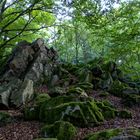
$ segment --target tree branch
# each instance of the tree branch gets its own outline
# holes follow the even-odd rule
[[[3,30],[11,24],[13,23],[19,18],[27,12],[28,12],[29,9],[33,7],[34,7],[34,3],[33,5],[29,6],[26,10],[22,11],[18,16],[9,22],[3,27],[2,28],[0,33],[2,34]]]
[[[20,29],[20,32],[6,41],[2,44],[0,45],[2,49],[6,44],[7,46],[7,43],[14,39],[23,33],[26,28],[32,21],[33,20],[34,20],[36,16],[34,17],[33,18],[28,20],[24,27],[23,27],[21,31]]]

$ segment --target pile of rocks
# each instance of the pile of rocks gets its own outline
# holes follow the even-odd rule
[[[32,43],[25,41],[20,42],[14,50],[12,54],[5,65],[1,71],[0,88],[0,106],[4,106],[8,107],[13,105],[17,107],[25,103],[32,98],[34,91],[34,85],[36,85],[44,80],[44,76],[46,79],[50,79],[51,76],[56,65],[55,63],[58,57],[57,52],[52,48],[50,48],[50,49],[45,46],[44,41],[43,39],[38,39]]]

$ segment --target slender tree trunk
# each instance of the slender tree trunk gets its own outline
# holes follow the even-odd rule
[[[75,56],[76,64],[78,64],[79,51],[78,50],[78,31],[77,24],[73,25],[75,26]]]

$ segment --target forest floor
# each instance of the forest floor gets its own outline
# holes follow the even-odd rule
[[[128,109],[132,114],[132,119],[122,119],[117,117],[114,119],[110,119],[98,126],[86,128],[78,128],[78,131],[76,136],[74,140],[82,140],[86,134],[90,133],[91,132],[98,132],[96,131],[112,128],[120,128],[131,127],[135,127],[140,128],[140,108],[139,106],[135,107],[137,106],[126,108],[121,102],[121,98],[110,95],[106,97],[100,97],[97,91],[93,91],[93,93],[89,95],[98,100],[108,100],[118,109]],[[13,115],[14,120],[13,122],[1,127],[0,128],[0,140],[32,140],[40,136],[40,130],[43,124],[37,121],[27,121],[23,120],[23,116],[21,112],[18,110],[2,110],[11,114],[12,117]],[[2,111],[1,109],[0,111]]]

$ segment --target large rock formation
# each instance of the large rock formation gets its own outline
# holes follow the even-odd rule
[[[56,63],[55,63],[58,57],[57,52],[52,48],[50,48],[50,49],[45,46],[44,41],[43,39],[38,39],[32,43],[26,42],[28,41],[23,41],[19,43],[18,44],[11,55],[6,64],[3,68],[1,74],[2,75],[0,81],[0,104],[8,107],[12,105],[19,106],[23,104],[28,100],[30,100],[34,92],[34,88],[33,87],[39,83],[44,81],[45,79],[44,78],[48,79],[52,76],[54,68],[55,66],[56,68]]]

